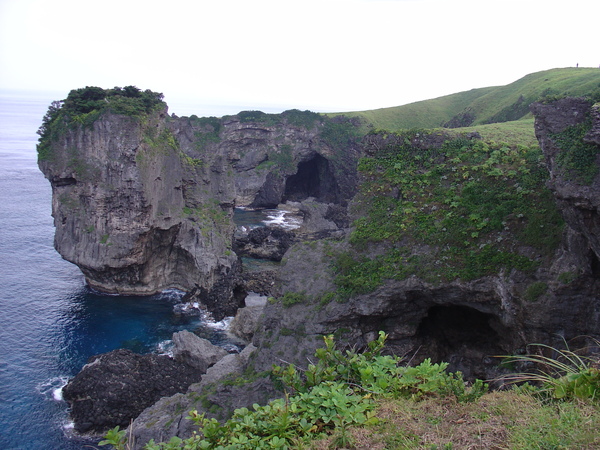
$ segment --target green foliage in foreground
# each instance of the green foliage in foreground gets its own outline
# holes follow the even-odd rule
[[[269,449],[400,448],[409,449],[456,448],[564,449],[577,448],[597,448],[600,444],[600,411],[597,402],[600,391],[600,378],[595,359],[582,357],[569,350],[561,351],[542,345],[533,347],[556,354],[556,358],[533,355],[511,358],[513,362],[533,363],[551,369],[534,374],[517,374],[507,379],[517,382],[534,382],[535,386],[527,383],[512,390],[486,393],[487,387],[480,379],[468,388],[459,373],[448,374],[445,363],[434,364],[427,360],[415,367],[401,367],[399,357],[380,355],[387,336],[381,331],[378,339],[370,343],[366,352],[342,351],[335,348],[333,336],[325,337],[325,347],[316,351],[317,362],[303,371],[294,366],[274,367],[273,375],[288,391],[285,398],[274,401],[265,406],[238,409],[230,420],[223,424],[192,411],[188,417],[199,425],[199,433],[186,440],[175,437],[166,443],[148,443],[145,448],[150,450],[201,449]],[[124,431],[118,427],[109,431],[100,445],[112,445],[119,450],[131,448]]]
[[[215,419],[207,419],[193,410],[188,417],[199,425],[200,433],[186,440],[174,438],[168,443],[148,443],[145,448],[150,450],[183,448],[190,449],[280,449],[294,448],[313,439],[337,433],[343,442],[346,427],[375,425],[378,421],[373,414],[376,398],[407,398],[418,400],[433,396],[454,398],[459,402],[473,402],[487,391],[487,385],[479,380],[471,388],[467,388],[460,373],[446,373],[447,363],[433,364],[428,360],[415,367],[400,366],[400,358],[380,355],[387,336],[381,331],[378,339],[370,343],[368,350],[363,353],[351,351],[343,352],[335,348],[333,336],[324,337],[325,347],[318,349],[315,355],[318,362],[301,371],[291,364],[284,368],[277,366],[273,367],[273,375],[288,392],[284,398],[273,401],[264,406],[254,405],[252,409],[244,408],[236,410],[232,418],[222,425]],[[126,448],[125,432],[114,429],[109,432],[103,444],[116,444],[117,448]]]
[[[352,246],[350,250],[333,255],[332,263],[339,301],[355,295],[371,292],[386,280],[402,280],[413,274],[433,283],[457,279],[470,280],[514,269],[526,272],[535,269],[545,257],[553,253],[560,241],[563,222],[545,182],[548,176],[539,147],[512,146],[462,137],[451,138],[432,131],[415,130],[399,133],[374,132],[368,135],[373,151],[370,156],[361,159],[358,168],[363,177],[355,201],[357,216],[350,239]],[[534,259],[520,251],[524,247],[532,248],[541,258]],[[441,140],[444,144],[435,146],[428,143]]]
[[[537,351],[531,354],[506,357],[508,363],[525,363],[533,367],[531,372],[513,374],[505,379],[515,382],[526,382],[541,385],[541,392],[547,393],[555,399],[591,399],[596,400],[600,399],[600,371],[597,357],[583,356],[568,348],[561,350],[542,344],[535,344],[531,346]],[[600,342],[595,341],[595,347],[599,346]]]

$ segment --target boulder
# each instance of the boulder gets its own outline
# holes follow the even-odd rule
[[[153,439],[157,442],[168,441],[172,436],[177,436],[183,439],[190,437],[196,429],[195,424],[186,418],[191,410],[196,410],[200,413],[204,413],[209,418],[216,418],[223,421],[229,418],[237,408],[250,407],[255,403],[263,405],[272,399],[281,397],[282,393],[276,390],[268,378],[261,378],[245,381],[239,378],[248,365],[248,361],[256,348],[252,345],[248,345],[240,354],[230,354],[211,367],[203,377],[201,382],[191,385],[186,394],[178,394],[162,399],[142,412],[131,424],[129,431],[133,437],[133,449],[142,449],[146,443]],[[230,379],[230,383],[219,383],[225,379]]]
[[[259,259],[266,259],[274,261],[280,261],[285,253],[295,240],[295,233],[276,227],[258,227],[251,230],[247,235],[240,237],[235,240],[234,247],[235,252],[240,256],[246,256]]]
[[[173,357],[176,362],[185,364],[196,369],[202,373],[206,372],[208,368],[227,355],[229,353],[222,348],[214,345],[207,340],[203,339],[188,331],[184,330],[173,334]]]
[[[120,349],[92,357],[83,368],[63,389],[63,396],[70,406],[70,414],[75,426],[75,430],[80,433],[103,433],[116,426],[125,427],[146,408],[158,401],[161,397],[170,396],[180,392],[185,392],[190,384],[200,381],[203,372],[185,363],[176,361],[167,356],[152,354],[140,355],[124,349]]]
[[[266,303],[266,297],[262,296],[253,296],[249,295],[247,299],[247,306],[238,310],[233,320],[231,321],[229,329],[230,333],[246,341],[251,341],[257,326],[259,318],[263,311]],[[249,302],[248,298],[262,299],[260,300],[262,301],[253,303]]]

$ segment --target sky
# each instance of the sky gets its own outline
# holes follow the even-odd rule
[[[354,111],[396,106],[477,88],[508,84],[530,73],[560,67],[600,67],[600,45],[597,21],[600,14],[600,2],[594,0],[285,0],[0,0],[0,91],[50,92],[61,100],[72,89],[88,86],[112,87],[131,85],[163,93],[171,111],[179,115],[220,116],[246,110],[277,112],[293,108],[324,112]]]

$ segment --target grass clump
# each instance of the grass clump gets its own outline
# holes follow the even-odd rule
[[[600,374],[598,357],[580,355],[578,352],[570,350],[567,344],[566,349],[562,350],[543,344],[532,344],[534,352],[526,355],[519,355],[506,358],[509,363],[520,363],[531,367],[531,372],[517,373],[509,376],[504,379],[514,383],[521,382],[533,383],[541,386],[541,392],[547,393],[551,397],[555,399],[585,399],[598,400],[600,396]],[[594,340],[595,348],[600,347],[600,342]]]

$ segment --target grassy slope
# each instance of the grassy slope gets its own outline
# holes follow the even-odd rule
[[[345,116],[360,117],[378,129],[384,129],[393,131],[401,129],[420,128],[435,128],[448,121],[455,115],[469,106],[473,102],[497,88],[491,87],[486,88],[474,89],[467,91],[449,95],[430,100],[426,100],[395,107],[384,108],[366,111],[343,113]]]
[[[364,111],[342,113],[347,116],[360,117],[377,128],[393,131],[402,129],[419,128],[437,128],[467,109],[476,116],[472,125],[485,124],[503,112],[509,111],[517,105],[521,96],[524,107],[518,108],[517,114],[526,108],[527,104],[537,100],[544,95],[569,95],[576,96],[600,91],[600,70],[595,68],[562,68],[533,73],[505,86],[481,88],[395,107]],[[530,114],[526,111],[519,118],[531,118]]]
[[[420,402],[404,399],[391,399],[379,400],[375,416],[379,421],[376,425],[352,427],[348,431],[348,440],[354,444],[354,448],[377,450],[392,449],[416,450],[421,449],[513,449],[518,450],[533,449],[600,449],[600,435],[597,430],[600,425],[600,411],[595,403],[579,401],[555,402],[541,400],[527,394],[520,394],[514,391],[489,392],[474,403],[458,403],[450,399],[430,398]],[[326,450],[335,447],[333,437],[316,441],[305,447],[314,450]]]

